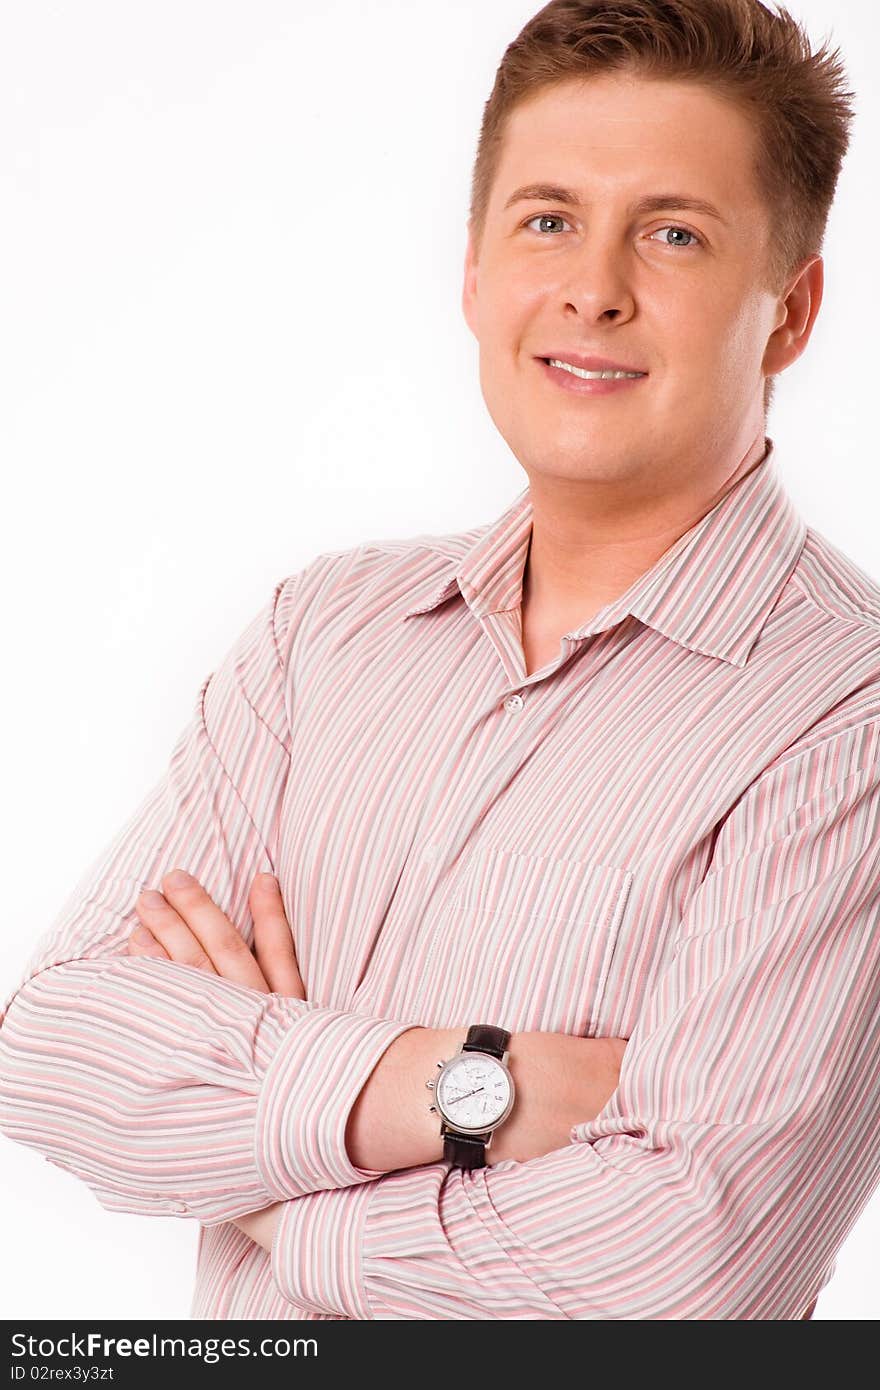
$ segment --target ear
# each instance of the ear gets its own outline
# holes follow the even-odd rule
[[[477,288],[477,266],[475,256],[475,247],[472,223],[469,221],[467,225],[467,243],[464,266],[464,278],[462,296],[462,307],[465,319],[474,336],[478,339]]]
[[[802,354],[807,345],[822,301],[824,285],[824,263],[821,255],[817,254],[808,259],[798,270],[779,303],[777,325],[767,342],[762,367],[764,375],[775,375],[784,370]]]

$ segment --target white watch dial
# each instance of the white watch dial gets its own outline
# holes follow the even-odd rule
[[[508,1071],[495,1058],[479,1053],[464,1053],[451,1061],[438,1076],[436,1097],[443,1114],[452,1125],[477,1132],[495,1124],[504,1114],[511,1099],[511,1083]]]

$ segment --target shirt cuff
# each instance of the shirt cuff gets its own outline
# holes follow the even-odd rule
[[[317,1191],[285,1202],[274,1234],[270,1255],[271,1271],[277,1289],[284,1298],[308,1311],[361,1320],[372,1320],[374,1316],[367,1297],[362,1268],[363,1235],[368,1207],[379,1181],[372,1181],[334,1191]]]
[[[359,1168],[350,1161],[344,1141],[350,1112],[371,1072],[392,1042],[415,1024],[317,1007],[294,1022],[283,1037],[264,1074],[257,1103],[255,1122],[256,1165],[267,1190],[280,1200],[366,1182],[379,1176],[381,1171]]]

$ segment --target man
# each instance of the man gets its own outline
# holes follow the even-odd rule
[[[880,1172],[880,1039],[876,1024],[880,902],[880,588],[799,518],[782,487],[765,427],[769,382],[805,351],[822,298],[821,240],[797,203],[828,211],[848,115],[834,64],[805,60],[795,26],[746,0],[599,5],[553,0],[509,48],[483,126],[465,265],[464,314],[480,345],[481,386],[492,417],[529,477],[529,488],[490,526],[324,554],[282,583],[206,684],[166,775],[97,863],[7,1001],[0,1041],[4,1131],[84,1179],[107,1209],[201,1220],[194,1316],[316,1318],[798,1318],[807,1316]],[[767,202],[767,109],[785,114],[774,137],[801,150],[811,128],[821,148],[791,179],[794,267],[778,265],[777,221]]]

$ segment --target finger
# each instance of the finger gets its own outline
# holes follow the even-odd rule
[[[287,997],[306,998],[306,993],[296,958],[293,934],[287,919],[280,888],[273,875],[263,874],[255,877],[250,894],[250,902],[254,925],[254,948],[260,967],[272,990]]]
[[[147,890],[141,894],[134,907],[139,920],[151,933],[161,945],[171,960],[213,973],[218,973],[198,938],[191,932],[186,922],[162,895],[154,890]]]
[[[129,936],[126,949],[128,955],[139,956],[146,956],[166,959],[171,959],[163,947],[145,925],[139,925]]]
[[[249,946],[235,925],[217,905],[197,879],[178,870],[163,877],[162,883],[165,896],[177,914],[183,921],[219,974],[227,979],[269,993],[270,987]]]

